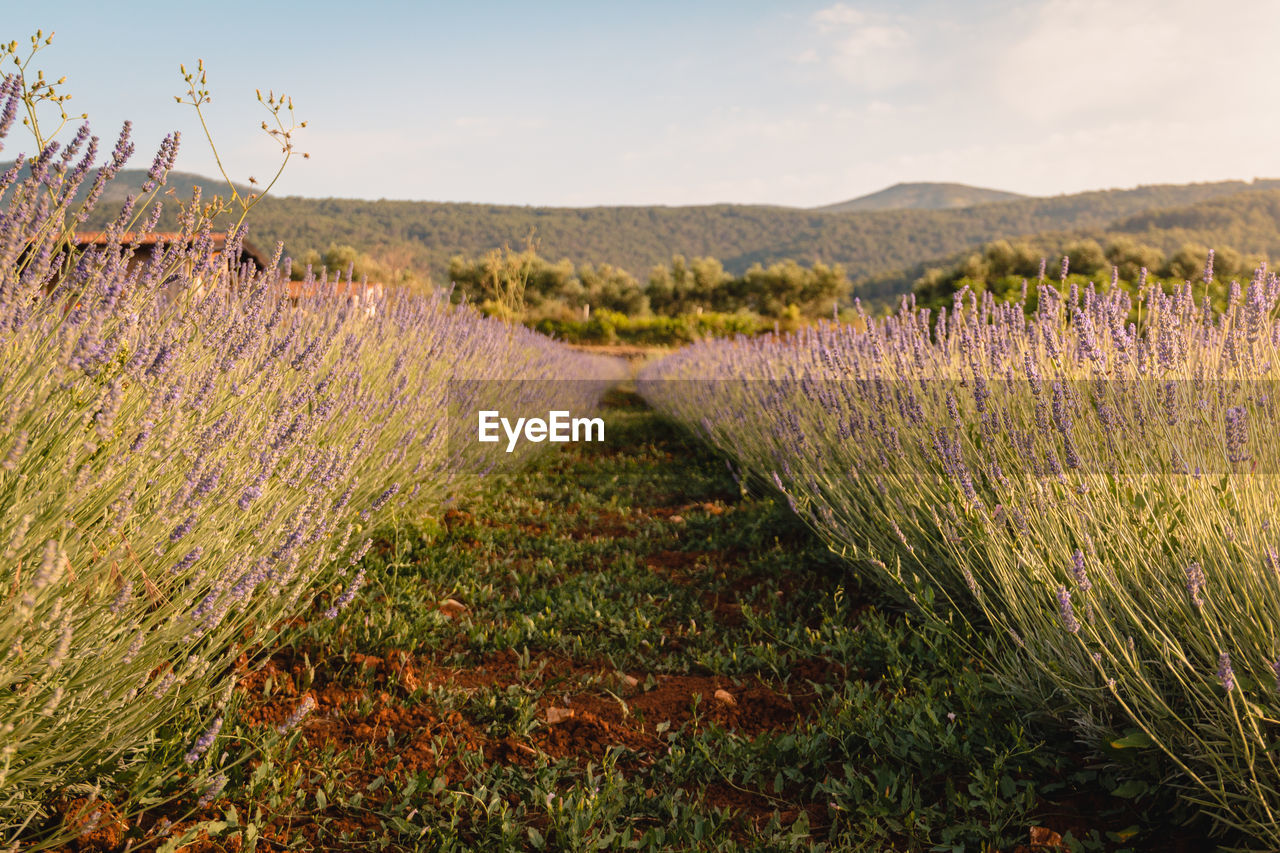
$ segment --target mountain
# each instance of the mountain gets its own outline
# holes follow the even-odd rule
[[[844,264],[855,283],[870,281],[995,239],[1045,232],[1104,228],[1111,223],[1151,211],[1196,204],[1241,193],[1280,188],[1280,181],[1154,186],[999,202],[951,210],[893,210],[838,213],[749,205],[559,208],[428,202],[268,197],[250,215],[251,234],[261,247],[281,240],[294,257],[308,249],[324,250],[331,242],[350,245],[377,256],[396,257],[395,265],[427,270],[437,282],[446,280],[448,261],[454,255],[476,256],[503,244],[520,249],[531,232],[542,257],[621,267],[642,280],[654,265],[669,263],[672,255],[717,257],[731,273],[740,274],[753,264],[787,260]]]
[[[1016,193],[952,183],[899,183],[877,192],[834,204],[813,208],[821,212],[838,213],[902,209],[935,210],[966,208],[990,203],[1011,201],[1028,197]]]

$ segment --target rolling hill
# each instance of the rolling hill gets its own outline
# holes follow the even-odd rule
[[[964,208],[985,204],[1028,198],[1021,194],[954,183],[898,183],[877,192],[834,204],[813,208],[820,212],[841,213],[880,210],[916,209],[933,210]]]

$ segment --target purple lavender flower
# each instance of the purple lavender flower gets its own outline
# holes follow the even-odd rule
[[[395,482],[376,498],[372,505],[366,510],[361,512],[361,519],[367,521],[370,516],[381,509],[400,489],[400,484]]]
[[[357,564],[365,555],[370,549],[372,542],[372,538],[366,538],[359,548],[353,553],[350,559],[350,564],[353,565]]]
[[[137,656],[143,646],[144,637],[143,633],[140,629],[131,643],[122,659],[122,663],[127,664],[131,663]]]
[[[1091,590],[1092,584],[1086,572],[1085,559],[1083,552],[1078,548],[1073,552],[1071,570],[1078,587],[1083,593]]]
[[[1220,652],[1217,674],[1218,678],[1224,689],[1228,692],[1232,691],[1236,685],[1234,672],[1231,663],[1230,657],[1228,652]]]
[[[186,536],[190,531],[196,520],[196,516],[193,514],[188,516],[185,520],[175,527],[171,533],[169,539],[170,543],[176,543]]]
[[[1226,410],[1225,438],[1228,458],[1233,464],[1245,461],[1249,458],[1246,449],[1248,438],[1247,413],[1244,406],[1233,406]]]
[[[1202,608],[1205,603],[1202,594],[1205,586],[1206,580],[1202,567],[1198,562],[1192,562],[1185,569],[1187,590],[1193,604],[1196,608]]]
[[[336,618],[341,610],[350,604],[365,580],[365,571],[362,567],[345,590],[340,594],[331,607],[326,610],[325,615],[327,619],[332,620]]]
[[[207,808],[215,802],[225,787],[228,781],[227,775],[219,774],[212,778],[197,802],[197,808]]]
[[[133,583],[130,581],[125,581],[121,586],[110,608],[111,615],[117,615],[124,610],[132,599]]]
[[[300,704],[277,729],[278,733],[285,734],[297,727],[303,719],[313,711],[316,707],[316,703],[314,697],[309,693],[304,696]]]
[[[138,452],[144,445],[151,434],[154,424],[151,420],[145,420],[142,424],[140,429],[130,447],[130,452]]]
[[[152,378],[161,378],[167,373],[173,359],[175,352],[174,348],[168,344],[162,344],[159,348],[154,358],[149,366],[145,371],[145,375]]]
[[[171,570],[172,574],[177,575],[182,573],[189,569],[203,554],[203,548],[198,546],[187,553],[179,562],[175,564]]]
[[[199,759],[212,745],[215,741],[223,725],[224,717],[218,716],[208,730],[198,738],[184,758],[186,764],[195,764]]]
[[[237,505],[242,511],[248,509],[250,505],[260,497],[262,492],[262,488],[259,484],[255,483],[246,488],[239,498]]]
[[[62,623],[58,644],[55,648],[54,652],[46,664],[47,668],[51,670],[60,668],[70,650],[73,632],[69,616],[64,616]]]
[[[1070,591],[1064,586],[1060,586],[1058,590],[1057,597],[1062,622],[1067,631],[1074,634],[1080,630],[1080,624],[1076,618],[1073,610]]]

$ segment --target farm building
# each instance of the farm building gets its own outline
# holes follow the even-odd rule
[[[129,244],[137,242],[138,246],[131,262],[131,267],[143,265],[150,261],[157,246],[163,244],[167,245],[191,239],[175,232],[157,232],[141,234],[134,232],[124,232],[117,241],[122,244]],[[241,243],[237,265],[252,264],[257,271],[266,269],[270,260],[247,239]],[[75,236],[76,247],[80,249],[107,245],[110,236],[105,232],[78,232]],[[220,255],[225,251],[227,236],[225,232],[216,232],[211,235],[215,253]]]

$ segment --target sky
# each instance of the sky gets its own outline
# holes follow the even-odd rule
[[[57,4],[15,4],[4,13],[0,41],[18,40],[21,57],[37,28],[55,37],[27,68],[65,81],[69,112],[87,113],[95,134],[113,138],[125,118],[133,121],[138,150],[132,165],[146,167],[165,132],[182,132],[178,168],[215,176],[218,167],[192,108],[174,102],[186,90],[177,67],[204,59],[212,98],[205,115],[223,164],[234,181],[267,180],[279,166],[280,149],[259,127],[269,116],[255,99],[255,89],[290,95],[303,128],[293,135],[298,152],[272,191],[277,194],[563,206],[738,203],[814,206],[852,198],[898,182],[951,181],[1041,196],[1149,184],[1280,176],[1280,105],[1271,46],[1280,35],[1280,2],[1269,0],[1040,0],[902,0],[898,2],[722,0],[556,2],[403,2],[388,0],[191,4],[65,0]],[[19,126],[6,139],[5,158],[31,147]]]

